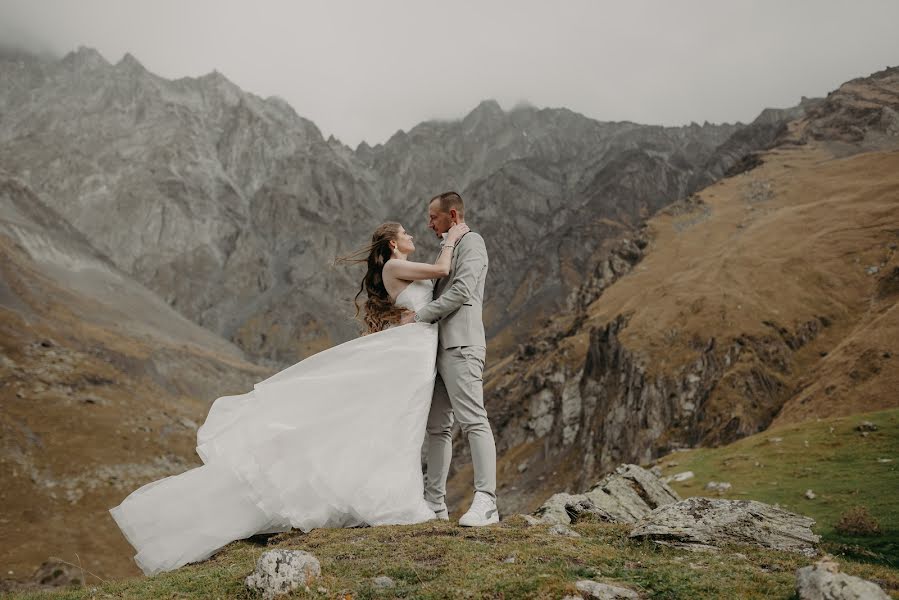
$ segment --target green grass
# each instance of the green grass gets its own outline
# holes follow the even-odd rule
[[[628,539],[629,526],[585,522],[573,527],[584,537],[573,539],[548,534],[548,526],[529,527],[521,517],[511,517],[495,527],[471,530],[450,523],[434,522],[413,526],[318,530],[305,535],[294,531],[271,539],[268,546],[309,550],[321,560],[323,576],[307,590],[299,590],[292,598],[413,598],[420,599],[471,598],[559,598],[575,592],[574,582],[586,578],[627,586],[651,598],[673,599],[732,598],[790,598],[793,594],[796,569],[814,561],[802,556],[748,547],[728,547],[718,554],[693,553]],[[157,599],[164,598],[256,598],[241,583],[265,548],[243,541],[232,544],[209,561],[153,577],[129,580],[52,593],[15,595],[17,599],[34,598],[78,599],[97,598]],[[894,594],[899,593],[899,572],[886,566],[841,559],[843,571],[877,581]],[[389,589],[374,588],[372,578],[385,574],[395,579],[396,587]],[[514,564],[504,561],[515,556]]]
[[[721,497],[751,499],[773,504],[777,503],[788,510],[810,516],[816,520],[815,532],[821,535],[824,549],[834,553],[899,568],[899,409],[786,426],[766,431],[721,448],[692,450],[674,453],[659,461],[666,475],[691,470],[696,478],[672,485],[682,496],[717,495],[703,488],[708,481],[729,481],[733,487]],[[854,506],[864,506],[880,524],[881,534],[876,536],[849,536],[841,534],[834,529],[842,513]],[[873,421],[879,428],[865,437],[854,428],[864,420]],[[806,499],[804,493],[810,488],[817,496],[813,500]],[[779,443],[769,438],[783,438]]]

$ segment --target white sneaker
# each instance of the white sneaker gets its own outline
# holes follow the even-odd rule
[[[499,523],[499,517],[495,499],[491,496],[483,492],[476,492],[471,507],[461,518],[459,522],[459,526],[472,527],[476,527]]]
[[[436,503],[426,500],[425,501],[429,509],[435,513],[437,519],[442,520],[449,521],[448,509],[445,503]]]

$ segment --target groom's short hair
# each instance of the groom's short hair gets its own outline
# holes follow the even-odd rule
[[[464,216],[464,204],[460,195],[454,191],[447,191],[432,198],[429,204],[438,201],[441,212],[448,213],[451,209],[455,209],[460,216]]]

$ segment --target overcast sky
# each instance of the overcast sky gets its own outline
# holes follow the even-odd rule
[[[429,118],[460,118],[485,98],[494,98],[507,110],[523,100],[539,107],[566,107],[597,119],[673,125],[701,122],[750,121],[765,107],[794,106],[802,96],[822,96],[846,80],[899,64],[899,0],[654,1],[413,1],[304,2],[300,1],[164,0],[0,0],[0,42],[63,54],[82,45],[95,48],[113,63],[130,51],[150,70],[165,77],[198,76],[217,69],[244,89],[262,96],[279,95],[324,131],[355,147],[363,139],[373,144]]]

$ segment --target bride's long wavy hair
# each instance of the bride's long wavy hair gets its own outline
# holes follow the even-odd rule
[[[337,258],[337,263],[367,263],[367,271],[354,300],[356,310],[354,318],[359,318],[361,313],[364,326],[363,335],[377,332],[399,322],[403,311],[390,298],[383,281],[383,267],[393,254],[390,242],[397,239],[401,227],[399,223],[387,222],[377,227],[372,236],[371,244],[346,256]],[[360,308],[359,299],[364,292],[367,297],[364,303]]]

